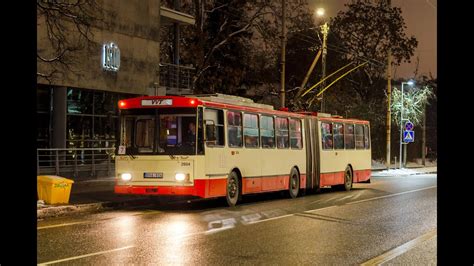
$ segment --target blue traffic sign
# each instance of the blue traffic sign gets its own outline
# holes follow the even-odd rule
[[[412,131],[414,126],[412,122],[408,121],[406,122],[405,123],[405,130],[408,131]]]
[[[412,142],[414,142],[414,131],[407,130],[403,132],[403,142],[407,143]]]

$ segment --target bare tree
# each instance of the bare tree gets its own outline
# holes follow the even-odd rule
[[[38,67],[37,78],[46,80],[50,83],[55,79],[65,74],[65,70],[75,73],[74,65],[77,61],[77,52],[85,49],[91,47],[93,35],[92,31],[92,27],[103,21],[104,9],[99,5],[97,0],[37,0],[37,21],[38,37],[41,38],[38,42],[37,53],[37,63]]]

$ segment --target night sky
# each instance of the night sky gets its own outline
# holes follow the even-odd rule
[[[400,7],[407,27],[406,32],[407,36],[414,36],[418,41],[418,46],[415,51],[410,63],[403,63],[398,67],[393,69],[393,79],[402,78],[409,78],[414,76],[414,72],[416,68],[416,57],[419,56],[419,66],[418,75],[427,75],[431,72],[432,76],[437,78],[437,0],[392,0],[392,6]],[[325,6],[327,13],[330,17],[334,17],[339,12],[345,9],[344,5],[352,0],[308,0],[310,7],[315,8],[319,6]]]

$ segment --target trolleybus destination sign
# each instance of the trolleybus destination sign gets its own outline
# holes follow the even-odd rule
[[[172,99],[153,99],[151,100],[142,100],[141,102],[142,106],[153,106],[168,105],[172,105],[173,103]]]

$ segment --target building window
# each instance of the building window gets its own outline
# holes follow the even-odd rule
[[[36,109],[37,137],[37,148],[47,148],[51,147],[52,143],[52,135],[51,137],[52,129],[52,92],[52,88],[44,85],[38,84],[37,87],[37,104]]]
[[[274,122],[274,118],[269,116],[261,116],[260,119],[260,132],[261,138],[262,148],[274,148],[275,146],[275,135]]]
[[[258,116],[254,114],[244,114],[244,133],[245,147],[254,148],[258,148],[259,146],[259,137]]]
[[[118,128],[119,120],[117,104],[119,100],[139,96],[132,94],[124,94],[111,92],[97,91],[74,88],[68,88],[67,93],[67,148],[115,148],[118,140]]]

